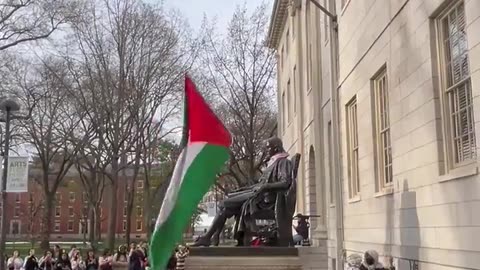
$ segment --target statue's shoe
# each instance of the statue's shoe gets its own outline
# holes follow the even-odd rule
[[[195,242],[195,243],[190,246],[195,247],[208,247],[212,244],[211,243],[210,239],[208,239],[204,237],[199,237]]]

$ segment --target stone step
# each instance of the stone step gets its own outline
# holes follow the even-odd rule
[[[246,256],[224,256],[220,257],[208,256],[189,256],[186,261],[186,269],[191,270],[268,270],[302,270],[301,262],[297,256],[267,256],[269,257],[255,256],[250,257]]]

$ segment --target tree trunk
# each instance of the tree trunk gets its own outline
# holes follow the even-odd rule
[[[54,206],[54,192],[53,194],[47,193],[49,194],[45,194],[45,204],[44,202],[45,207],[43,213],[43,225],[44,223],[42,234],[42,238],[40,246],[41,250],[48,250],[50,247],[50,237],[52,225],[52,213]]]
[[[146,180],[144,182],[144,195],[143,193],[144,198],[143,202],[144,202],[143,208],[144,224],[146,231],[147,239],[150,239],[152,232],[152,226],[151,219],[152,219],[151,215],[152,209],[151,192],[150,181],[147,180],[148,176],[145,176]]]
[[[95,238],[95,208],[94,208],[90,211],[89,212],[89,220],[88,224],[89,242],[90,242],[92,246],[94,246]]]
[[[114,250],[115,244],[116,231],[117,219],[117,211],[118,205],[117,207],[118,176],[118,160],[114,160],[112,163],[113,176],[111,188],[110,203],[110,207],[108,223],[108,229],[106,243],[107,241],[107,248],[110,250]]]

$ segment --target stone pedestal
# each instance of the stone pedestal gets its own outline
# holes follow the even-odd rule
[[[301,247],[297,248],[255,247],[211,247],[209,248],[191,248],[190,256],[186,260],[186,269],[191,270],[271,270],[295,270],[328,269],[326,247]]]

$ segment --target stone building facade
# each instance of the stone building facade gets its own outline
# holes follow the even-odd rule
[[[300,175],[298,211],[323,215],[312,231],[320,244],[324,238],[327,243],[330,270],[342,267],[341,254],[361,253],[369,249],[378,250],[385,265],[395,264],[398,269],[477,269],[480,261],[480,221],[476,214],[480,209],[480,180],[477,157],[480,127],[480,1],[472,0],[316,0],[336,16],[336,22],[332,21],[309,0],[287,1],[275,0],[268,45],[278,51],[278,74],[279,133],[291,153],[300,152],[304,157]]]

